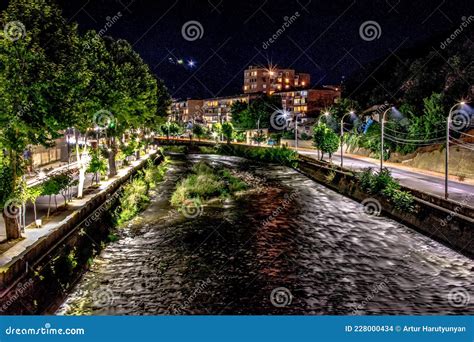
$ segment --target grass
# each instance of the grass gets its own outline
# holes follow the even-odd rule
[[[248,188],[247,184],[237,177],[233,176],[229,170],[225,168],[217,168],[213,167],[207,163],[202,161],[194,165],[189,175],[178,184],[171,198],[171,204],[176,207],[180,207],[189,200],[205,201],[215,198],[224,198],[232,195],[237,192]]]
[[[129,221],[146,208],[150,202],[150,189],[154,188],[157,184],[163,180],[167,167],[168,161],[166,158],[161,164],[157,166],[150,160],[146,168],[139,172],[136,177],[123,187],[123,192],[120,198],[120,205],[115,211],[115,216],[117,225],[120,226]]]

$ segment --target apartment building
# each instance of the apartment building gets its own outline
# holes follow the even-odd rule
[[[301,114],[303,118],[309,118],[318,116],[323,109],[333,105],[336,100],[341,97],[341,92],[339,87],[335,86],[323,86],[325,87],[308,89],[277,92],[273,95],[281,96],[283,108],[290,112]]]
[[[183,123],[186,122],[198,120],[198,121],[202,120],[202,114],[203,100],[197,99],[188,99],[183,101],[173,100],[170,109],[170,117],[171,121]]]
[[[243,89],[244,93],[265,93],[269,95],[273,94],[275,92],[305,88],[310,85],[310,75],[306,73],[298,73],[293,69],[268,68],[257,66],[249,66],[249,68],[244,71],[244,82]]]
[[[242,95],[229,96],[213,98],[205,99],[203,101],[203,105],[202,109],[203,115],[203,121],[208,127],[212,126],[212,124],[225,122],[231,120],[231,108],[232,104],[238,101],[241,101],[246,103],[250,103],[250,101],[259,95],[253,94],[240,94]]]

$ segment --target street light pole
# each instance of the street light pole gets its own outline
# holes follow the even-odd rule
[[[299,114],[297,113],[295,113],[295,148],[297,152],[298,149],[298,118]]]
[[[341,128],[340,137],[341,135],[340,141],[341,139],[340,145],[341,143],[341,154],[340,152],[341,160],[341,169],[343,166],[343,142],[344,128],[343,130],[344,118],[348,115],[352,115],[355,113],[352,111],[350,112],[345,114],[341,119],[341,123],[340,124]]]
[[[384,128],[385,116],[389,111],[393,109],[393,107],[391,107],[384,111],[384,112],[381,119],[381,148],[380,153],[381,151],[380,162],[380,170],[381,172],[383,168],[384,154]]]
[[[465,104],[465,102],[459,102],[461,103],[456,103],[450,110],[448,115],[446,129],[446,137],[445,158],[445,199],[448,199],[449,196],[448,189],[449,165],[449,150],[450,128],[450,124],[451,122],[454,109]]]

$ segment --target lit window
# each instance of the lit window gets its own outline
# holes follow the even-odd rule
[[[285,78],[285,83],[289,83],[289,78]]]
[[[265,84],[263,84],[263,88],[266,89],[267,85]]]
[[[303,80],[301,83],[302,86],[305,86],[305,82]]]
[[[247,90],[248,88],[248,86],[246,84],[244,87],[244,90]]]
[[[286,85],[285,88],[288,89],[289,89],[289,85]]]

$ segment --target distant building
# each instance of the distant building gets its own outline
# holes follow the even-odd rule
[[[257,66],[249,66],[249,68],[244,71],[244,82],[243,89],[244,93],[265,93],[270,95],[275,92],[288,90],[299,89],[309,87],[310,83],[310,75],[306,73],[296,73],[294,69],[268,68]]]
[[[248,104],[254,98],[258,97],[258,95],[246,94],[240,94],[242,95],[229,96],[213,98],[205,99],[203,101],[203,105],[202,109],[203,115],[203,121],[207,126],[211,126],[215,123],[221,123],[232,120],[231,112],[231,107],[233,103],[240,101],[244,102]]]
[[[323,86],[325,87],[309,89],[278,92],[273,95],[281,96],[282,100],[282,107],[292,113],[298,113],[304,118],[313,118],[319,115],[322,110],[334,104],[336,100],[341,97],[341,93],[340,88],[333,86]]]
[[[172,121],[181,123],[198,120],[201,120],[202,116],[202,112],[203,100],[197,99],[189,99],[181,101],[174,100],[171,105],[170,112],[170,120]]]

